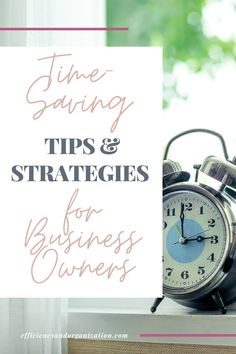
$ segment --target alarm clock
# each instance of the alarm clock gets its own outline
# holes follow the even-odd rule
[[[227,306],[236,300],[236,220],[235,215],[236,181],[236,170],[235,159],[229,160],[224,140],[220,134],[206,129],[194,129],[184,132],[173,138],[167,146],[164,156],[163,167],[163,295],[185,306],[201,310],[212,310],[219,309],[223,315],[227,312]],[[167,158],[168,151],[171,143],[176,139],[186,134],[195,132],[208,133],[216,136],[221,139],[224,155],[224,160],[214,156],[209,156],[199,165],[195,165],[196,173],[195,182],[189,182],[190,174],[182,170],[180,164]],[[199,171],[202,176],[206,176],[207,182],[199,182]],[[151,310],[154,312],[160,300],[157,299]]]

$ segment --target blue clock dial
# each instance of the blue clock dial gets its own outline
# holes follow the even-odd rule
[[[202,253],[204,249],[205,245],[205,238],[199,238],[198,241],[194,238],[200,236],[205,237],[204,231],[199,223],[191,219],[185,219],[184,232],[186,236],[186,244],[179,243],[179,239],[182,237],[181,232],[181,226],[179,221],[172,226],[169,230],[166,236],[166,247],[169,254],[176,262],[183,263],[187,263],[192,262],[198,258]]]

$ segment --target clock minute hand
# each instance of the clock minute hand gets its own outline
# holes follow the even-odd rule
[[[181,203],[180,221],[181,223],[181,236],[178,241],[178,243],[183,244],[185,244],[187,241],[186,237],[184,235],[184,217],[185,219],[184,211],[184,207],[185,207],[184,203]]]
[[[182,238],[185,239],[184,232],[184,217],[185,219],[184,210],[184,203],[181,203],[181,211],[180,216],[181,226],[181,230]]]

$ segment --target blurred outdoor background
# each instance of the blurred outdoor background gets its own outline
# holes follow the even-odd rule
[[[165,142],[181,131],[193,128],[205,128],[214,130],[222,134],[226,141],[230,157],[236,156],[236,134],[235,130],[236,104],[236,0],[171,0],[167,1],[157,0],[107,0],[107,27],[125,26],[129,27],[129,32],[107,32],[107,46],[162,46],[164,51],[164,90],[163,99],[164,113],[162,118],[157,117],[160,121],[160,128],[163,132]],[[221,147],[216,138],[208,135],[195,133],[175,142],[169,156],[179,161],[182,165],[191,166],[195,163],[201,163],[203,158],[211,154],[222,157]]]

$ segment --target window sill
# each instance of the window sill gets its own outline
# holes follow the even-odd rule
[[[170,337],[166,338],[162,337],[141,337],[139,333],[189,333],[193,334],[200,333],[210,333],[214,334],[219,333],[234,333],[236,321],[236,305],[230,307],[227,315],[221,315],[218,311],[210,312],[202,312],[190,309],[179,305],[168,299],[164,299],[157,309],[155,314],[150,314],[150,306],[146,308],[121,308],[117,309],[111,308],[71,308],[69,314],[69,333],[112,333],[127,333],[128,337],[125,341],[164,343],[194,344],[213,345],[221,345],[236,346],[236,337]]]

